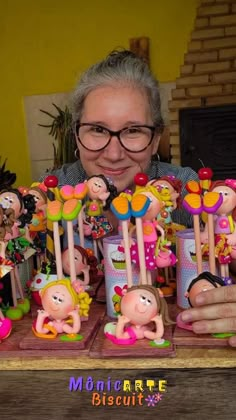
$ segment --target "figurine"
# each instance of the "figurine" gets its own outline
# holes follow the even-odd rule
[[[234,248],[236,245],[236,222],[235,224],[236,216],[236,179],[227,179],[224,181],[215,181],[211,183],[210,191],[221,194],[223,201],[214,214],[214,223],[215,245],[215,255],[220,265],[221,277],[225,279],[226,284],[230,284],[229,272],[228,265],[234,257]],[[204,245],[208,243],[208,235],[207,222],[205,228],[201,235],[201,241]],[[202,250],[203,254],[208,252],[208,245],[205,245]]]
[[[80,246],[74,245],[74,254],[75,264],[76,280],[81,286],[81,287],[85,289],[89,289],[89,283],[95,279],[98,271],[97,268],[97,261],[96,257],[91,255],[89,256],[86,250]],[[67,248],[62,251],[62,266],[64,274],[70,275],[70,266],[69,249]]]
[[[224,281],[219,277],[209,272],[203,272],[191,281],[185,294],[185,296],[188,300],[190,306],[194,308],[194,301],[193,301],[197,294],[210,290],[214,288],[224,286]],[[181,315],[179,314],[176,321],[177,322],[177,326],[184,329],[192,331],[192,324],[190,323],[186,323],[182,322],[181,317]]]
[[[34,198],[29,194],[23,196],[17,189],[1,190],[0,197],[0,205],[5,212],[10,209],[14,211],[14,222],[10,231],[6,232],[4,239],[1,243],[1,255],[4,259],[6,255],[15,264],[14,269],[10,272],[13,303],[14,307],[7,310],[6,314],[8,318],[16,320],[21,319],[30,309],[29,300],[25,298],[19,275],[18,264],[25,260],[25,251],[29,246],[33,248],[31,239],[29,236],[28,225],[31,221],[32,215],[35,210],[35,205]],[[17,302],[16,293],[16,286],[17,284],[21,300]]]
[[[164,209],[159,213],[158,219],[163,225],[165,232],[167,241],[168,239],[173,245],[176,240],[176,232],[184,229],[187,227],[172,222],[172,213],[175,209],[180,207],[181,202],[181,198],[182,182],[174,176],[170,175],[168,176],[164,176],[157,179],[154,179],[148,182],[148,185],[151,185],[156,188],[159,193],[161,194],[161,198],[164,203]]]
[[[169,317],[167,304],[164,298],[160,296],[159,289],[149,285],[137,285],[123,291],[123,295],[121,301],[121,314],[118,318],[118,323],[107,323],[104,330],[106,337],[116,344],[123,345],[130,345],[135,343],[137,339],[141,339],[146,338],[154,341],[156,346],[163,346],[165,340],[163,339],[164,331],[164,326],[175,324]],[[150,323],[154,322],[155,326],[154,329],[151,328]]]
[[[10,334],[12,329],[12,323],[10,319],[5,317],[4,316],[0,308],[0,340],[6,339]]]
[[[91,229],[87,229],[87,233],[91,235],[93,239],[95,256],[98,257],[97,244],[102,254],[103,252],[101,241],[102,238],[113,230],[112,226],[105,215],[104,216],[104,211],[108,210],[112,201],[117,195],[117,190],[115,186],[103,175],[94,175],[86,180],[87,192],[88,199],[85,204],[85,224],[89,225]]]
[[[148,283],[151,284],[150,276],[149,272],[154,270],[158,267],[166,267],[175,264],[176,259],[170,248],[170,243],[165,240],[165,233],[163,229],[160,225],[157,220],[158,215],[163,207],[163,203],[160,195],[155,188],[149,185],[145,187],[139,187],[133,195],[131,202],[131,206],[133,205],[133,201],[143,195],[149,200],[149,205],[147,209],[141,217],[143,236],[145,261],[148,277]],[[140,265],[138,249],[139,244],[134,243],[130,248],[132,262]],[[130,230],[130,238],[137,226],[133,226]],[[137,217],[136,222],[137,224]]]
[[[59,333],[76,334],[80,331],[81,325],[81,321],[79,313],[79,297],[68,279],[55,281],[50,283],[40,290],[40,294],[42,302],[43,309],[38,311],[36,322],[33,328],[35,335],[44,338],[54,338]],[[72,324],[67,321],[72,318]]]

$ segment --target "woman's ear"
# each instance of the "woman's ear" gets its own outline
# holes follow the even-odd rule
[[[152,155],[156,155],[158,150],[159,145],[161,137],[161,135],[159,134],[155,134],[153,141],[152,154]]]

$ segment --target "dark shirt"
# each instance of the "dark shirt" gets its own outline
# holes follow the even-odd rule
[[[183,198],[187,192],[185,188],[185,184],[190,180],[198,180],[198,176],[191,168],[187,167],[182,167],[163,162],[156,161],[152,161],[147,172],[149,179],[153,179],[163,177],[161,176],[173,175],[182,181],[183,186],[181,194]],[[58,180],[58,186],[59,188],[64,185],[70,185],[75,186],[75,185],[85,181],[88,176],[86,174],[84,170],[80,161],[79,160],[71,164],[65,164],[59,169],[46,174],[41,179],[50,174],[57,176]],[[184,209],[180,208],[173,211],[172,214],[172,218],[174,222],[185,225],[187,227],[192,227],[192,217]]]

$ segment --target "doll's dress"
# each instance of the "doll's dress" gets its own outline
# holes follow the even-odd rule
[[[33,215],[29,229],[30,235],[33,240],[33,241],[38,253],[42,253],[45,251],[46,247],[46,221],[45,216],[43,211],[39,211]]]
[[[12,232],[6,234],[4,239],[7,243],[6,250],[6,257],[16,265],[21,263],[25,261],[24,254],[24,253],[30,245],[31,246],[30,242],[25,238],[22,235],[20,231],[18,222],[15,222],[13,226],[12,227]]]
[[[143,221],[142,227],[143,227],[144,248],[146,269],[149,271],[156,270],[155,253],[156,243],[158,238],[156,233],[155,224],[151,221]],[[131,246],[130,250],[131,258],[132,263],[137,264],[138,268],[140,265],[138,250],[138,244],[136,243]]]
[[[181,314],[180,312],[177,316],[176,321],[176,323],[178,327],[189,331],[193,331],[192,323],[186,323],[181,320]]]
[[[85,222],[89,224],[91,228],[91,235],[93,239],[98,239],[102,238],[107,234],[113,230],[113,228],[106,216],[103,215],[103,207],[101,202],[97,200],[93,200],[95,201],[87,201],[86,204],[85,214],[86,212]]]
[[[3,317],[5,318],[0,318],[0,340],[7,338],[10,334],[12,329],[12,322],[9,318]]]
[[[227,243],[227,239],[226,235],[230,234],[234,232],[234,222],[232,216],[228,215],[229,216],[216,216],[214,228],[215,236],[215,255],[218,260],[220,264],[228,264],[232,262],[232,258],[231,256],[232,250],[232,246]],[[205,244],[202,249],[202,256],[209,256],[209,248],[208,244]]]
[[[106,324],[104,328],[104,332],[106,337],[115,344],[122,345],[132,345],[136,342],[137,338],[137,337],[132,327],[125,327],[124,331],[128,333],[129,337],[130,338],[117,338],[115,334],[116,327],[117,323],[113,322],[110,322]]]

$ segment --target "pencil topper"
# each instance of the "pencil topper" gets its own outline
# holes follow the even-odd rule
[[[228,264],[230,264],[235,257],[236,235],[236,180],[231,179],[227,179],[224,181],[219,180],[212,182],[210,189],[212,194],[218,194],[221,198],[221,202],[220,204],[214,213],[213,222],[215,249],[215,255],[220,265],[221,276],[225,279],[226,284],[231,284],[232,282],[229,276],[229,271]],[[205,244],[202,251],[204,255],[208,255],[209,249],[208,243],[209,241],[209,232],[208,234],[207,223],[204,230],[201,234],[201,242]]]
[[[102,246],[101,239],[113,230],[113,228],[107,217],[105,216],[104,211],[108,210],[112,201],[117,195],[117,189],[110,180],[109,180],[103,175],[95,175],[90,177],[85,181],[87,189],[87,198],[84,209],[85,213],[85,224],[91,228],[88,231],[89,236],[91,236],[93,240],[94,252],[96,257],[98,258],[98,254],[97,245],[103,255],[103,250]]]
[[[28,248],[32,247],[32,242],[28,230],[28,225],[31,221],[32,215],[35,210],[35,203],[33,198],[29,193],[24,196],[16,189],[9,189],[7,190],[2,190],[0,194],[0,205],[5,216],[11,209],[14,213],[14,222],[11,226],[10,230],[6,230],[5,235],[0,244],[1,248],[1,256],[3,259],[8,258],[12,261],[15,266],[10,272],[13,303],[14,307],[10,307],[5,313],[8,318],[17,320],[22,318],[30,309],[29,299],[25,298],[23,288],[20,279],[17,265],[25,260],[25,253]],[[17,296],[16,289],[18,288],[21,300],[17,300]],[[32,255],[36,251],[32,249]],[[13,213],[11,211],[11,217],[13,217]]]

